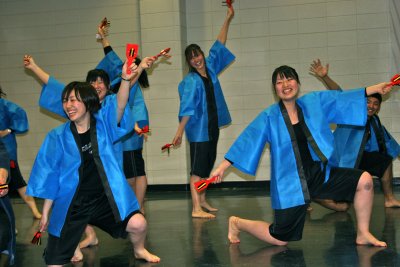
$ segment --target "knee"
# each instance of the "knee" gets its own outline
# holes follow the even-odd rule
[[[146,231],[147,227],[147,222],[143,215],[139,213],[138,213],[134,215],[129,219],[126,229],[126,231],[130,233],[134,233]]]
[[[357,188],[357,190],[372,191],[373,191],[373,183],[372,176],[367,172],[363,172],[360,178]]]

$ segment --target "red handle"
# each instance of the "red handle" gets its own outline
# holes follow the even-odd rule
[[[128,69],[127,70],[127,74],[131,74],[131,71],[129,67],[134,61],[137,56],[138,51],[139,47],[139,45],[137,44],[127,44],[126,47],[126,51],[127,65]]]
[[[391,84],[392,86],[396,85],[400,85],[400,74],[395,74],[391,79]]]

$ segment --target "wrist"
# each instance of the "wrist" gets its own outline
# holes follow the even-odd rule
[[[123,81],[130,82],[131,80],[127,78],[125,78],[121,75],[122,82]]]

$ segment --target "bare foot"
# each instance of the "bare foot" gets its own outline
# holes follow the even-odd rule
[[[233,244],[240,243],[239,235],[240,233],[239,229],[237,228],[237,224],[239,220],[239,218],[234,216],[231,216],[229,219],[229,223],[228,238],[230,242],[231,243]]]
[[[400,208],[400,201],[396,200],[398,199],[393,199],[391,200],[386,200],[385,203],[385,207],[388,208]]]
[[[152,254],[148,251],[145,249],[141,250],[143,251],[135,251],[135,253],[134,254],[136,259],[140,259],[144,260],[148,262],[156,263],[160,262],[160,258],[157,256]]]
[[[202,208],[203,208],[209,211],[210,212],[214,212],[218,211],[218,209],[213,207],[206,201],[204,201],[204,202],[200,204]]]
[[[73,257],[71,258],[71,262],[79,262],[83,260],[83,255],[79,247],[80,246],[78,246],[75,251]]]
[[[94,246],[98,245],[98,241],[97,237],[92,237],[86,236],[86,238],[79,243],[79,247],[82,248],[91,247],[89,246]]]
[[[216,218],[216,216],[210,213],[208,213],[204,211],[192,211],[192,218],[202,218],[211,219]]]
[[[358,245],[370,245],[378,247],[387,247],[387,246],[386,242],[381,241],[377,239],[369,232],[368,232],[364,234],[359,233],[357,234],[356,243]]]

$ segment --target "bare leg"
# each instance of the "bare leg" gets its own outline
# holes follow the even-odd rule
[[[26,195],[26,186],[22,187],[17,190],[20,196],[29,207],[30,208],[35,219],[41,219],[42,216],[38,209],[36,205],[35,199],[33,197]]]
[[[283,246],[287,245],[287,242],[281,241],[275,238],[270,235],[269,230],[270,223],[262,221],[258,221],[243,219],[232,215],[229,219],[229,223],[228,238],[231,243],[240,243],[239,235],[241,231],[246,232],[255,237],[263,241],[273,245]]]
[[[384,204],[386,208],[400,208],[400,201],[398,200],[394,197],[392,185],[393,181],[393,167],[392,162],[385,171],[381,179],[382,188],[384,193],[385,200],[385,204]]]
[[[140,211],[143,213],[141,214],[145,214],[144,205],[144,200],[147,188],[147,177],[145,176],[136,176],[138,177],[128,178],[128,183],[129,183],[137,198],[140,206]]]
[[[333,200],[325,199],[315,199],[312,201],[314,201],[322,206],[332,210],[341,212],[342,211],[346,211],[350,208],[350,204],[346,202],[337,202]]]
[[[148,262],[160,262],[160,258],[157,256],[150,253],[144,246],[146,236],[147,232],[147,223],[143,215],[138,213],[131,217],[127,225],[126,231],[129,233],[129,237],[134,249],[134,255],[136,259],[142,259]]]
[[[215,212],[219,210],[218,209],[213,207],[207,202],[206,197],[206,191],[204,191],[200,193],[200,203],[201,207],[211,212]]]
[[[356,215],[357,221],[357,233],[356,244],[361,245],[371,245],[376,246],[383,247],[387,246],[385,242],[380,241],[370,233],[369,228],[370,220],[372,209],[374,193],[373,188],[373,183],[371,175],[367,172],[364,172],[361,176],[357,186],[357,188],[354,199],[354,207]]]
[[[86,247],[98,245],[98,241],[96,233],[93,227],[89,225],[87,225],[85,229],[85,239],[80,242],[79,244],[79,248],[84,248]],[[75,258],[75,255],[74,256]]]
[[[196,191],[194,184],[196,182],[200,180],[200,177],[193,174],[190,178],[190,188],[192,200],[192,217],[195,218],[215,218],[215,215],[206,212],[202,209],[201,202],[201,198],[200,194]]]

